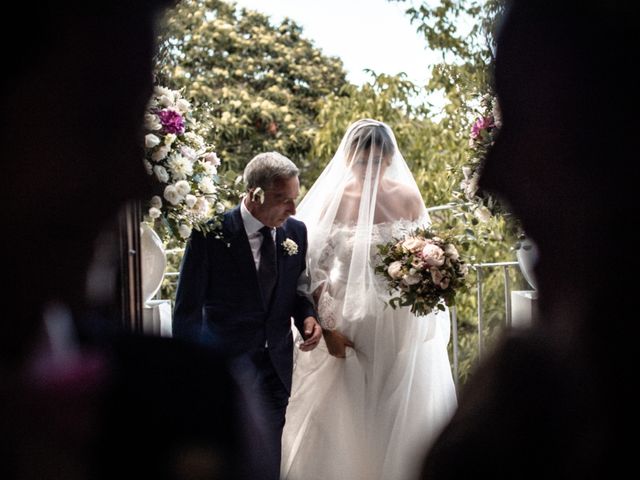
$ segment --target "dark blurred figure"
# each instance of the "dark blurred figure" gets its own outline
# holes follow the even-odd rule
[[[635,282],[623,279],[638,277],[638,259],[630,228],[638,217],[636,148],[632,117],[638,110],[632,55],[638,11],[633,2],[572,2],[517,0],[510,4],[497,44],[496,86],[504,124],[483,172],[481,186],[504,197],[540,249],[540,260],[535,273],[539,286],[540,315],[531,330],[510,332],[492,355],[480,367],[462,393],[459,410],[428,455],[423,474],[424,479],[483,478],[617,478],[620,470],[633,467],[627,438],[633,438],[635,408],[630,407],[637,376],[630,355],[637,338],[635,326],[638,306]]]
[[[2,30],[4,72],[0,80],[0,132],[2,159],[3,291],[4,299],[0,337],[0,479],[50,479],[151,478],[158,479],[235,478],[235,411],[234,388],[224,366],[209,353],[166,340],[128,336],[94,338],[82,343],[73,341],[79,324],[90,325],[92,320],[79,320],[90,308],[85,286],[97,235],[128,200],[146,196],[148,187],[141,163],[143,114],[151,92],[156,17],[173,2],[166,0],[112,1],[98,2],[17,2],[5,19],[16,23],[14,31]]]

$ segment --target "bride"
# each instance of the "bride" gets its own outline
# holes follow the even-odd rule
[[[429,218],[415,181],[398,149],[391,128],[378,121],[363,118],[349,127],[334,157],[300,204],[297,217],[306,223],[309,233],[308,261],[311,279],[310,292],[316,301],[325,339],[312,353],[297,356],[293,379],[293,391],[288,408],[283,436],[282,477],[294,480],[330,479],[335,480],[381,479],[398,480],[416,478],[428,447],[456,406],[456,397],[446,348],[449,338],[449,317],[447,311],[416,318],[407,307],[394,310],[386,304],[389,296],[384,279],[374,273],[378,245],[402,236],[415,227],[429,224]]]

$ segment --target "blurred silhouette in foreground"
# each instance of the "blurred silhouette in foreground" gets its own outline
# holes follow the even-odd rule
[[[4,231],[2,246],[4,278],[0,352],[0,479],[200,478],[235,478],[236,403],[232,393],[235,389],[222,364],[209,353],[168,340],[121,335],[90,337],[75,342],[79,325],[99,324],[103,319],[86,317],[91,308],[86,286],[96,239],[106,223],[111,222],[126,201],[146,196],[148,187],[141,160],[143,115],[151,91],[156,17],[172,3],[168,0],[116,1],[102,2],[42,2],[14,4],[12,18],[29,20],[17,33],[3,30],[5,73],[0,80],[3,205],[0,213]],[[98,276],[97,283],[110,281]]]
[[[530,330],[509,332],[462,392],[459,409],[426,458],[423,479],[473,478],[616,478],[616,472],[631,465],[626,439],[631,435],[631,393],[636,377],[630,358],[639,302],[632,300],[638,286],[622,279],[623,271],[635,279],[638,273],[637,244],[632,240],[630,220],[638,218],[636,149],[632,117],[638,110],[631,60],[632,33],[635,29],[637,7],[630,2],[562,2],[518,0],[510,3],[498,40],[496,64],[496,87],[504,123],[482,173],[481,186],[505,198],[539,248],[541,256],[535,271],[539,286],[540,315]]]

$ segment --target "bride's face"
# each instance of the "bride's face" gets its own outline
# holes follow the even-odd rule
[[[381,179],[390,163],[390,158],[384,157],[382,149],[378,147],[374,147],[369,149],[364,149],[360,151],[356,151],[351,162],[351,169],[357,181],[364,181],[367,175],[369,164],[371,169],[369,174],[371,179]]]

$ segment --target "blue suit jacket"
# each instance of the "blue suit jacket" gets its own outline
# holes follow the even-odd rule
[[[218,239],[212,234],[205,236],[195,230],[187,245],[181,268],[173,319],[173,337],[200,342],[211,346],[228,357],[249,355],[264,348],[267,341],[270,359],[287,390],[291,389],[293,346],[291,330],[291,316],[301,333],[304,318],[316,315],[313,305],[307,298],[297,293],[297,282],[306,267],[307,234],[305,225],[300,221],[290,218],[276,230],[276,248],[278,275],[276,286],[269,306],[264,302],[259,286],[255,264],[240,212],[239,206],[224,215],[222,239]],[[285,239],[292,239],[298,246],[298,252],[290,256],[282,245]]]

